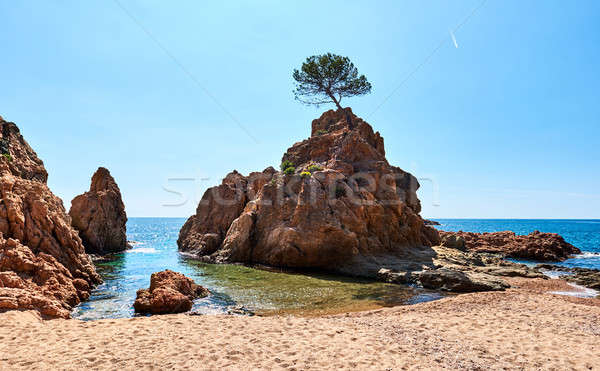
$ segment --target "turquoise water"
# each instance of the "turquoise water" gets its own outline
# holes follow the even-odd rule
[[[186,219],[180,218],[130,218],[127,225],[128,239],[137,242],[132,249],[117,255],[111,261],[95,265],[105,281],[93,291],[91,298],[74,309],[72,317],[86,320],[130,317],[134,315],[132,306],[138,289],[148,287],[151,273],[166,269],[170,269],[184,274],[211,290],[211,296],[195,301],[192,311],[205,314],[226,313],[234,309],[239,313],[239,308],[260,314],[292,313],[314,315],[356,310],[363,310],[437,299],[439,294],[410,287],[322,274],[297,274],[262,270],[236,265],[213,265],[186,258],[178,253],[176,242],[179,231]]]
[[[555,264],[570,267],[580,267],[600,269],[600,220],[534,220],[516,219],[512,220],[496,219],[434,219],[442,224],[436,227],[441,230],[451,231],[484,232],[492,232],[509,230],[519,234],[528,234],[536,230],[543,232],[556,233],[560,234],[565,240],[582,250],[582,254],[578,255],[573,258],[560,263]]]

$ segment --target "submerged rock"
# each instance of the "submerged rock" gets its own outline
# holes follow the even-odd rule
[[[282,173],[271,168],[244,176],[235,171],[227,175],[221,185],[208,189],[199,204],[195,215],[189,218],[181,230],[178,241],[179,250],[199,256],[206,261],[219,263],[232,262],[255,263],[281,267],[304,268],[317,268],[348,274],[374,277],[381,267],[411,269],[420,269],[431,264],[433,252],[429,247],[439,242],[437,230],[425,225],[419,214],[421,207],[416,194],[419,184],[415,177],[397,167],[392,166],[386,161],[383,139],[370,125],[352,114],[350,108],[345,109],[353,118],[355,130],[349,130],[346,120],[346,113],[341,110],[325,112],[320,118],[313,121],[311,137],[290,147],[282,157]]]
[[[151,274],[150,288],[146,289],[141,289],[137,291],[136,299],[133,306],[136,313],[153,314],[157,314],[180,313],[189,311],[192,307],[194,299],[208,296],[210,292],[202,286],[195,284],[193,280],[180,273],[168,270]]]
[[[461,238],[464,242],[464,248],[469,251],[493,253],[499,253],[505,256],[514,258],[535,260],[542,261],[559,261],[566,260],[571,255],[581,253],[579,249],[568,243],[559,235],[554,233],[543,233],[536,230],[528,235],[516,235],[514,232],[508,231],[488,233],[458,232],[451,232],[439,231],[442,240],[442,244],[449,247],[458,247],[450,245]]]
[[[72,219],[72,224],[79,232],[87,253],[101,255],[119,252],[128,248],[126,233],[126,227],[127,217],[119,188],[114,179],[106,168],[100,167],[93,175],[89,191],[75,197],[72,201],[72,205],[69,214]]]
[[[42,162],[21,135],[17,126],[13,123],[0,120],[0,138],[2,150],[0,163],[0,311],[13,309],[24,310],[38,310],[42,316],[48,318],[69,318],[72,307],[89,297],[91,288],[102,281],[85,251],[77,232],[71,226],[70,219],[65,210],[62,201],[51,192],[46,183],[48,175]]]

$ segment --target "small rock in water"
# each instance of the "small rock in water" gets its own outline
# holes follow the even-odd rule
[[[192,307],[194,299],[208,296],[210,292],[205,288],[194,283],[194,281],[180,273],[175,272],[168,270],[151,274],[150,288],[138,290],[136,299],[134,303],[134,309],[136,313],[151,314],[157,314],[180,313],[189,311]]]

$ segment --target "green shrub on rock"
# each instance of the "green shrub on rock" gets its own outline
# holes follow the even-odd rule
[[[291,162],[287,160],[285,160],[281,163],[280,167],[281,171],[285,172],[286,169],[292,167],[294,167],[294,164]]]
[[[304,171],[299,174],[304,178],[309,177],[312,175],[309,171],[308,171]]]
[[[321,167],[315,164],[308,166],[308,171],[311,173],[313,173],[317,171],[321,171],[322,169]]]
[[[294,166],[289,166],[291,167],[288,167],[283,170],[284,174],[289,175],[290,175],[294,174],[296,170]]]

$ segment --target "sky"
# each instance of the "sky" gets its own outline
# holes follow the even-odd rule
[[[216,184],[233,168],[245,174],[279,164],[287,147],[310,136],[310,122],[332,106],[308,107],[294,100],[292,72],[310,55],[330,52],[348,56],[373,85],[372,94],[342,101],[384,136],[388,162],[414,174],[421,181],[422,216],[432,218],[600,218],[600,1],[463,0],[459,1],[210,1],[108,0],[100,1],[1,1],[0,115],[16,124],[49,170],[48,184],[69,209],[71,198],[89,189],[90,177],[99,165],[109,168],[121,189],[128,216],[190,216],[205,189]]]

